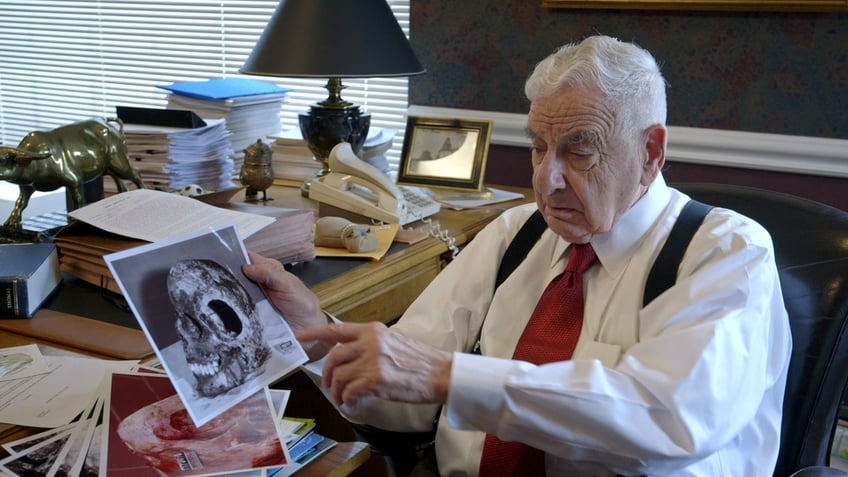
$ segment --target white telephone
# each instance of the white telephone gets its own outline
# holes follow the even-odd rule
[[[334,147],[329,156],[329,168],[331,172],[324,176],[312,180],[309,189],[309,198],[356,214],[387,223],[398,223],[402,225],[431,216],[440,210],[440,204],[431,198],[395,184],[380,170],[355,156],[349,143],[343,141]]]

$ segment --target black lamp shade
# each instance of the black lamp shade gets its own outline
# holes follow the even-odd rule
[[[383,0],[281,0],[262,34],[240,72],[251,75],[297,77],[371,77],[406,76],[424,73],[424,69],[418,60],[388,4]]]

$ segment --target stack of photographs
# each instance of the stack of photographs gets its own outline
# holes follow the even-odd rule
[[[336,441],[315,433],[313,420],[284,417],[284,411],[290,395],[290,391],[264,388],[199,428],[194,425],[166,373],[160,367],[138,366],[133,371],[112,373],[105,380],[91,405],[70,423],[2,444],[9,456],[0,461],[0,471],[4,475],[24,477],[37,476],[119,476],[138,477],[230,475],[241,477],[282,477],[291,475],[313,459],[336,445]]]

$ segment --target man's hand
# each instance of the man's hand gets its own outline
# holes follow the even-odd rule
[[[328,345],[339,343],[328,353],[323,374],[323,385],[330,389],[337,404],[347,403],[351,404],[366,396],[373,396],[388,400],[415,403],[446,403],[452,360],[452,353],[440,350],[411,339],[386,327],[381,323],[374,322],[366,324],[339,323],[305,329],[296,333],[300,341],[318,340]]]
[[[295,332],[302,329],[327,324],[329,320],[321,309],[319,299],[298,277],[286,271],[280,262],[249,251],[251,263],[243,266],[242,271],[245,276],[259,285],[271,303],[281,314]],[[322,343],[302,343],[305,350],[311,360],[319,359],[324,356],[331,346],[326,346]]]

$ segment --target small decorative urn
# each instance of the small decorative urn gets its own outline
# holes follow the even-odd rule
[[[246,198],[249,200],[258,200],[258,193],[262,193],[262,201],[274,200],[267,197],[266,190],[273,184],[274,176],[272,165],[272,150],[267,144],[263,143],[261,139],[257,139],[256,143],[249,146],[244,150],[245,155],[240,176],[240,181],[246,188]]]

